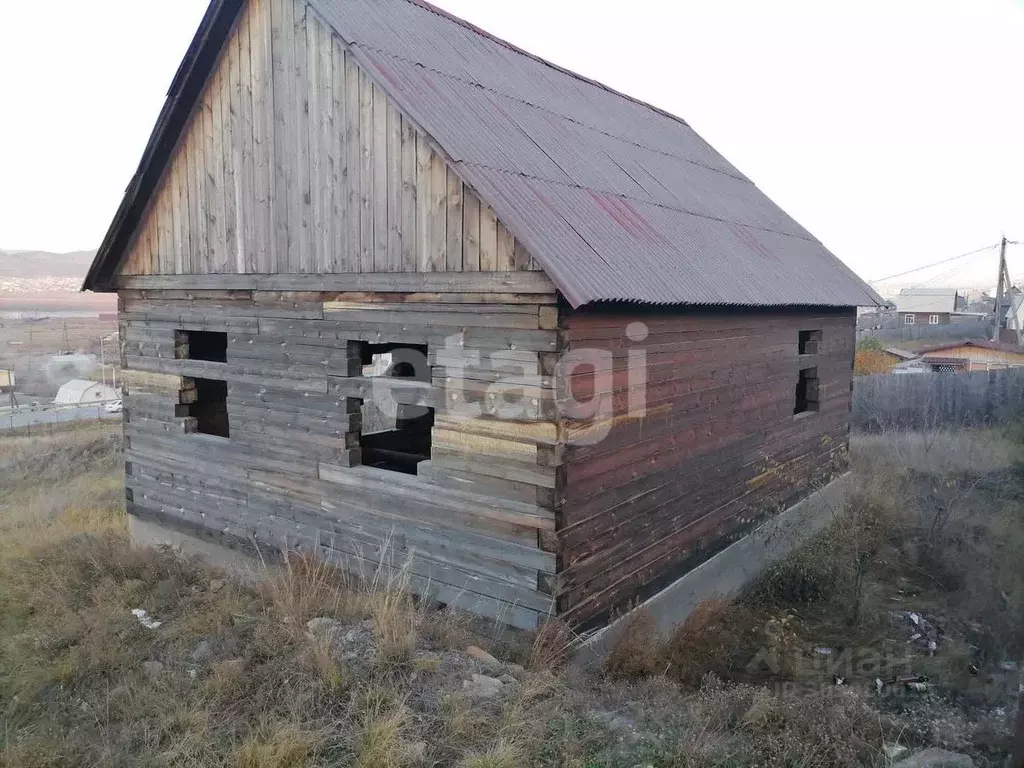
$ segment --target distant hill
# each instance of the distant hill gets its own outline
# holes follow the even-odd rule
[[[14,251],[0,249],[0,278],[74,278],[80,280],[84,277],[96,251],[75,251],[67,253],[56,253],[41,251]]]
[[[81,284],[96,251],[76,251],[68,253],[56,253],[41,251],[17,251],[0,249],[0,313],[103,312],[116,312],[116,294],[80,293]]]

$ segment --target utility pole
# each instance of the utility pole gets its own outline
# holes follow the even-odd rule
[[[995,324],[992,337],[992,341],[999,341],[1000,334],[1000,330],[1002,323],[1002,304],[1004,293],[1004,277],[1007,273],[1006,260],[1006,252],[1007,240],[1004,234],[1001,240],[998,280],[995,303]]]

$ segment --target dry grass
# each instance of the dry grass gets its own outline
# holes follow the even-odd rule
[[[975,458],[960,464],[939,449],[939,439],[927,444],[927,459],[942,470],[932,475],[867,451],[875,469],[834,527],[791,560],[771,570],[739,601],[705,603],[664,642],[654,640],[652,619],[640,612],[620,630],[619,641],[598,679],[564,667],[574,635],[554,621],[532,637],[509,633],[482,638],[476,623],[452,611],[433,612],[411,599],[401,568],[389,566],[356,581],[312,558],[295,555],[253,587],[167,552],[135,549],[125,533],[116,439],[108,432],[0,443],[0,701],[0,765],[221,766],[284,768],[294,766],[459,766],[477,768],[516,766],[844,766],[880,764],[881,741],[903,733],[919,744],[932,738],[926,726],[910,727],[904,713],[888,711],[858,684],[871,679],[856,670],[846,688],[833,687],[828,665],[806,665],[815,645],[874,649],[887,631],[892,592],[901,589],[907,606],[948,616],[949,649],[931,659],[917,659],[935,680],[992,708],[996,699],[963,669],[975,661],[976,636],[951,637],[972,621],[985,624],[992,637],[984,641],[990,668],[1012,644],[996,618],[1024,606],[1024,581],[1018,565],[1024,548],[1024,504],[1013,502],[1009,463],[993,465],[979,437]],[[495,699],[472,699],[462,686],[472,671],[498,675],[461,653],[471,642],[525,666]],[[353,659],[329,640],[310,641],[306,621],[329,616],[367,640]],[[961,748],[998,750],[999,730],[984,736],[963,729]],[[142,607],[163,624],[157,631],[144,628],[130,612]],[[936,535],[925,535],[937,509],[945,510]],[[211,652],[196,660],[197,646],[206,640]],[[951,573],[934,572],[936,555]]]
[[[633,679],[647,677],[663,673],[668,668],[661,644],[657,640],[655,634],[656,627],[654,617],[643,608],[634,612],[618,631],[611,650],[603,661],[603,672],[613,679]]]
[[[401,665],[410,661],[416,649],[418,616],[404,577],[399,577],[384,588],[375,590],[371,593],[370,605],[373,627],[378,643],[378,654],[380,663],[388,665]]]
[[[317,742],[317,736],[291,724],[270,723],[260,727],[236,749],[229,759],[229,763],[235,768],[301,768],[309,764]]]
[[[538,670],[556,670],[561,668],[567,663],[577,638],[570,628],[564,622],[549,617],[536,633],[530,652],[529,664],[531,669]]]
[[[393,690],[375,688],[362,693],[363,701],[360,729],[356,744],[353,765],[357,768],[399,768],[408,762],[408,751],[403,741],[403,733],[406,727],[408,715],[404,701],[395,699]]]

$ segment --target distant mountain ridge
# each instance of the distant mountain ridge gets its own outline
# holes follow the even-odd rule
[[[66,278],[83,279],[95,254],[95,250],[84,250],[65,253],[56,253],[41,251],[20,251],[0,249],[0,278]]]

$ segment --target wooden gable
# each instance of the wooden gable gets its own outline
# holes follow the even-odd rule
[[[509,231],[451,169],[426,136],[404,117],[355,61],[343,42],[303,0],[249,0],[239,17],[172,156],[118,273],[127,275],[523,271],[540,269]]]

